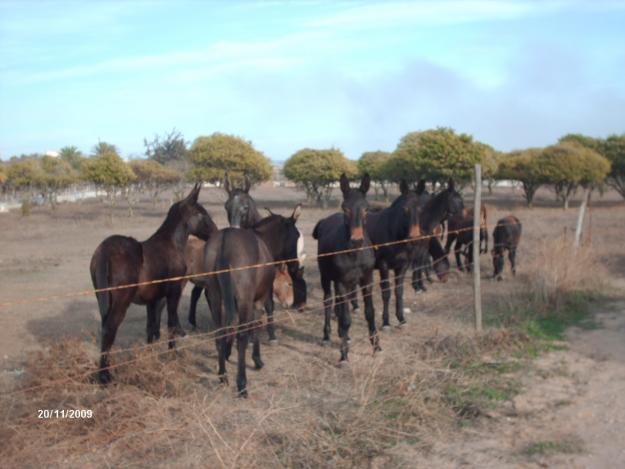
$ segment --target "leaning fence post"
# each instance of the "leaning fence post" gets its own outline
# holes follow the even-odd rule
[[[583,197],[579,212],[576,230],[575,237],[575,247],[579,247],[581,238],[583,222],[585,213],[586,206],[588,202],[589,194],[589,189],[587,186],[584,190]]]
[[[473,272],[474,288],[474,305],[475,327],[478,332],[482,331],[482,316],[481,293],[480,260],[480,248],[481,194],[481,188],[482,184],[481,177],[481,164],[475,164],[475,181],[474,204],[473,227],[473,241],[472,245],[473,255],[473,264],[472,268]]]

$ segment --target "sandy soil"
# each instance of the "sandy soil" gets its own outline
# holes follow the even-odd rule
[[[392,459],[384,458],[378,461],[380,467],[389,464],[410,467],[416,465],[494,467],[614,467],[615,462],[625,463],[625,398],[625,302],[620,300],[597,312],[598,330],[570,330],[569,349],[542,355],[522,380],[523,391],[501,410],[460,433],[460,438],[440,440],[427,454],[415,454],[412,448],[397,446]],[[63,204],[54,213],[45,208],[36,208],[32,216],[23,219],[18,213],[0,214],[0,302],[89,290],[91,286],[88,269],[91,254],[100,241],[110,234],[121,233],[144,240],[158,227],[167,209],[167,202],[155,207],[146,201],[138,208],[136,217],[128,218],[124,207],[117,207],[111,223],[107,208],[95,200],[74,204]],[[5,381],[18,374],[26,353],[65,336],[77,336],[92,342],[99,332],[99,318],[95,297],[91,294],[0,309],[0,374]],[[547,237],[572,235],[576,219],[576,210],[563,211],[554,208],[551,193],[540,193],[534,210],[526,210],[519,195],[505,191],[486,197],[491,223],[512,211],[524,222],[524,236],[519,254],[520,272],[524,262],[533,258],[532,245]],[[407,288],[408,303],[416,314],[410,315],[411,333],[426,335],[445,327],[449,331],[465,329],[470,322],[471,284],[467,277],[451,279],[450,285],[434,284],[426,295],[416,296]],[[594,204],[588,221],[589,235],[599,255],[615,278],[616,287],[625,298],[625,255],[622,250],[625,207],[616,197],[609,195]],[[293,372],[293,355],[312,356],[311,349],[315,349],[314,360],[335,360],[336,350],[317,352],[321,326],[321,313],[316,313],[305,320],[315,323],[303,330],[285,324],[278,329],[283,339],[278,348],[266,349],[265,361],[282,379]],[[122,347],[144,341],[145,310],[132,305],[119,332],[115,347]],[[268,206],[286,215],[302,196],[288,189],[264,187],[254,192],[260,206]],[[316,253],[316,244],[310,235],[317,220],[334,210],[306,208],[298,225],[306,237],[307,253]],[[212,189],[203,191],[201,199],[219,226],[225,226],[224,193]],[[306,272],[310,287],[308,303],[319,304],[321,297],[316,264],[309,262]],[[484,281],[484,301],[488,302],[515,289],[513,280],[504,285]],[[466,308],[445,309],[446,297],[466,298]],[[544,442],[554,443],[568,451],[528,451]],[[181,321],[185,326],[190,290],[186,290],[180,306]],[[355,318],[354,337],[364,336],[363,318]],[[354,354],[357,367],[359,354],[368,355],[367,346],[355,344]],[[484,279],[491,271],[490,260],[485,255],[481,261]],[[208,328],[208,315],[199,313],[200,331]],[[398,340],[400,332],[394,330],[382,340]],[[264,378],[262,386],[271,386],[272,378]]]

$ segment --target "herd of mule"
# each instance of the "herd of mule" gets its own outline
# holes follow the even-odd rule
[[[160,339],[160,321],[162,310],[167,306],[168,345],[175,349],[175,337],[186,335],[178,319],[178,304],[187,279],[193,284],[188,322],[195,328],[197,304],[204,291],[215,329],[222,333],[216,337],[220,381],[227,383],[226,365],[236,334],[238,358],[237,388],[240,396],[247,396],[246,349],[250,339],[253,345],[252,358],[257,369],[263,368],[258,331],[264,309],[267,315],[266,327],[270,342],[276,342],[273,318],[274,295],[282,305],[302,309],[306,303],[303,236],[296,225],[302,209],[298,204],[288,218],[268,211],[268,216],[262,217],[249,193],[250,183],[246,176],[243,188],[234,188],[226,174],[224,186],[229,196],[225,206],[230,227],[219,229],[198,200],[201,186],[196,184],[187,197],[171,206],[163,223],[151,237],[143,242],[121,235],[110,236],[98,246],[91,260],[90,269],[101,318],[101,354],[97,378],[103,385],[111,381],[109,354],[119,327],[131,302],[147,306],[147,343]],[[378,269],[383,303],[382,330],[389,328],[390,274],[392,270],[395,295],[395,314],[400,326],[405,324],[403,298],[404,275],[412,268],[412,285],[415,290],[426,290],[421,277],[432,269],[443,283],[448,280],[450,267],[447,255],[454,240],[458,269],[463,270],[461,253],[467,258],[467,269],[471,264],[473,211],[465,208],[451,178],[445,188],[434,194],[427,193],[423,180],[412,190],[404,180],[400,182],[400,196],[387,208],[369,210],[367,196],[371,179],[365,173],[358,188],[352,188],[346,175],[341,175],[342,210],[319,221],[311,234],[318,242],[318,262],[324,299],[323,344],[330,343],[332,306],[337,319],[341,364],[348,360],[351,321],[350,308],[358,310],[357,292],[361,293],[373,351],[381,350],[373,305],[373,272]],[[510,215],[498,221],[493,233],[494,245],[492,252],[495,278],[502,279],[504,250],[508,250],[513,274],[521,229],[520,220]],[[480,215],[480,252],[487,252],[488,242],[486,210],[483,206]],[[445,222],[447,226],[447,242],[445,250],[441,244]]]

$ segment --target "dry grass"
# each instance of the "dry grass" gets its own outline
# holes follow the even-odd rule
[[[382,353],[372,357],[362,316],[353,318],[350,368],[337,368],[338,349],[320,347],[321,312],[293,313],[293,322],[283,321],[278,326],[279,346],[262,348],[266,368],[259,372],[248,371],[250,399],[236,399],[233,387],[219,386],[216,374],[216,358],[211,340],[177,353],[156,355],[152,349],[140,349],[115,356],[113,363],[136,359],[132,365],[114,369],[114,383],[105,389],[92,383],[86,375],[95,369],[97,355],[94,344],[73,338],[55,342],[50,348],[30,355],[18,387],[42,386],[34,391],[0,396],[0,456],[5,467],[56,466],[281,467],[415,465],[415,454],[426,454],[436,441],[447,441],[457,435],[458,421],[481,415],[488,407],[514,393],[513,354],[530,343],[525,331],[516,328],[524,314],[546,316],[565,305],[570,292],[601,289],[606,275],[602,263],[622,234],[612,214],[595,211],[593,245],[575,251],[562,236],[562,227],[574,223],[574,214],[552,209],[516,210],[523,224],[518,277],[501,282],[482,281],[484,307],[500,319],[498,326],[477,337],[471,330],[471,277],[455,276],[448,285],[434,284],[427,294],[415,297],[406,288],[407,304],[419,313],[408,316],[408,327],[381,335]],[[37,419],[37,409],[92,409],[95,417],[89,420]],[[132,318],[121,339],[134,342],[144,337],[144,311]],[[322,299],[315,265],[306,268],[310,287],[309,303],[318,305]],[[328,213],[308,208],[301,229],[310,234],[315,221]],[[95,222],[88,249],[102,237],[100,224]],[[509,212],[494,208],[489,212],[490,224]],[[83,275],[85,253],[76,253],[76,269]],[[133,234],[144,236],[145,220],[137,219]],[[490,258],[482,258],[482,273],[491,274]],[[84,305],[79,312],[62,320],[64,326],[84,313]],[[212,211],[225,223],[221,204]],[[376,316],[380,320],[379,291],[376,287]],[[313,254],[316,243],[307,236],[308,251]],[[164,353],[167,345],[158,343],[156,350]],[[0,288],[19,288],[19,284],[8,284]],[[229,362],[228,369],[232,375],[236,366]],[[59,240],[59,250],[70,242]],[[58,338],[58,328],[50,333]],[[59,232],[67,228],[54,225]]]

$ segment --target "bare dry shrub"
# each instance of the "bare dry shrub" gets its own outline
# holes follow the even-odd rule
[[[528,294],[533,306],[544,306],[550,308],[560,309],[569,294],[573,292],[589,292],[603,290],[607,283],[607,273],[598,256],[592,247],[588,246],[575,247],[572,242],[561,238],[552,239],[546,238],[534,244],[535,256],[524,268],[522,279],[524,286],[524,293]]]
[[[236,399],[232,388],[220,386],[211,367],[216,365],[211,342],[170,355],[162,343],[155,349],[140,348],[115,359],[115,363],[133,361],[114,370],[115,382],[104,388],[91,382],[96,356],[88,346],[73,338],[58,342],[46,351],[32,355],[26,367],[26,377],[20,388],[33,390],[4,395],[0,399],[0,437],[3,442],[0,452],[6,467],[23,466],[100,465],[123,466],[245,467],[276,466],[315,467],[331,465],[358,466],[369,463],[403,442],[418,450],[427,450],[435,438],[453,428],[455,413],[445,398],[445,389],[465,380],[463,367],[453,367],[451,363],[477,357],[495,347],[514,345],[514,340],[505,334],[487,334],[483,337],[437,334],[436,339],[406,336],[406,340],[389,342],[385,352],[372,356],[367,338],[353,339],[351,366],[341,369],[334,364],[336,350],[327,350],[331,360],[318,353],[318,346],[289,353],[288,361],[277,363],[273,370],[253,374],[254,386],[250,400]],[[37,409],[92,409],[93,419],[37,419]]]

